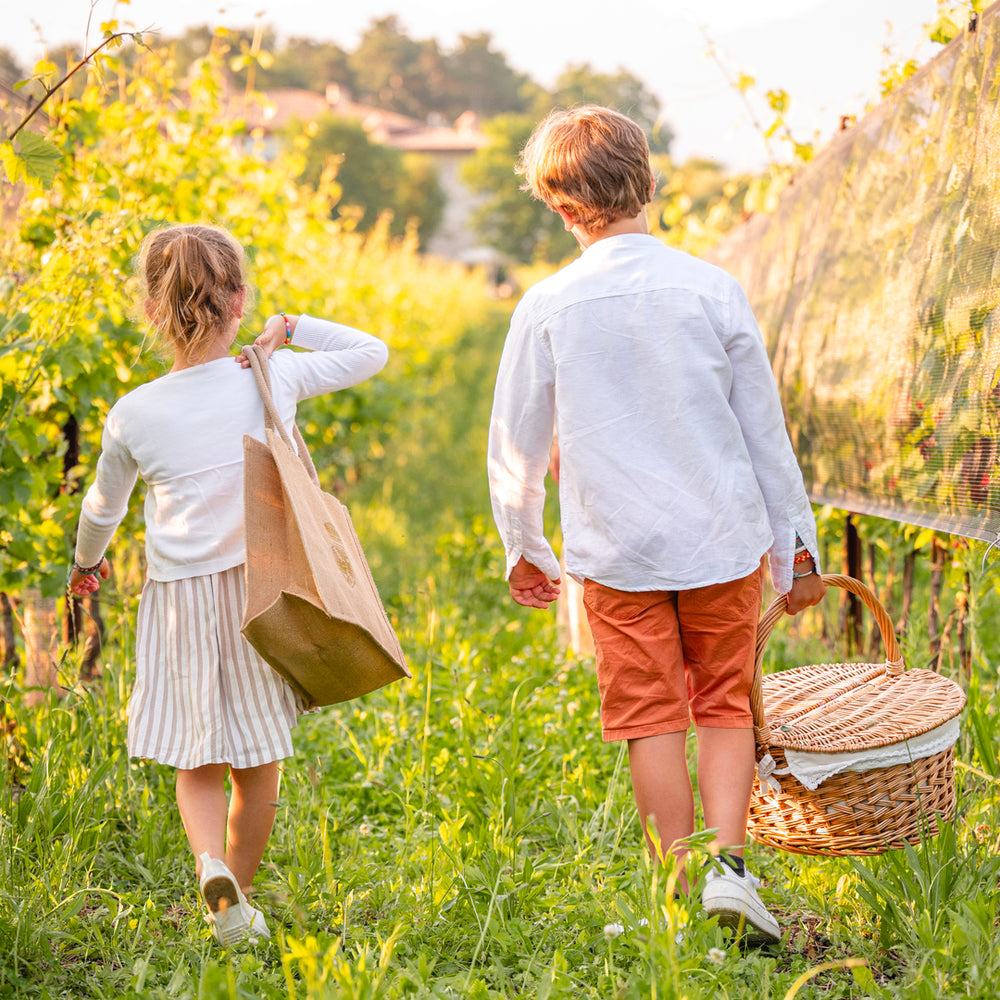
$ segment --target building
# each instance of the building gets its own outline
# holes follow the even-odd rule
[[[461,181],[461,164],[489,141],[480,129],[478,115],[466,111],[455,123],[427,122],[353,101],[340,85],[330,84],[324,94],[293,88],[280,88],[264,92],[256,102],[240,97],[229,99],[229,113],[245,116],[248,128],[258,136],[266,155],[276,155],[281,132],[293,121],[310,122],[327,115],[354,119],[360,123],[372,141],[410,153],[423,154],[434,162],[440,183],[447,199],[442,223],[428,245],[428,252],[472,264],[493,263],[498,256],[495,251],[479,243],[470,225],[471,214],[481,199]]]

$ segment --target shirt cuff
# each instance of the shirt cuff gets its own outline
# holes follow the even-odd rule
[[[795,524],[790,522],[779,531],[775,531],[775,540],[769,552],[769,569],[773,587],[778,595],[787,593],[791,588],[794,581],[793,577],[796,534],[800,538],[812,557],[816,574],[821,573],[817,532],[814,524]]]
[[[508,580],[514,567],[523,555],[525,560],[539,569],[552,581],[560,579],[562,574],[560,562],[551,548],[547,546],[547,551],[541,551],[534,554],[517,549],[511,549],[506,551],[506,566],[504,579]]]

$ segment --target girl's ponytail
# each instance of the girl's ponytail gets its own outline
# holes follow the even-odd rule
[[[153,231],[145,240],[139,254],[139,274],[146,311],[159,334],[196,364],[232,318],[233,296],[245,286],[245,255],[242,247],[224,228],[202,225],[176,225]]]

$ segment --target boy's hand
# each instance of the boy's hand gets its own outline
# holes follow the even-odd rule
[[[788,615],[794,615],[808,607],[817,605],[821,602],[826,592],[826,588],[821,576],[815,573],[810,574],[793,580],[792,586],[787,595],[787,611]]]
[[[549,604],[558,598],[560,591],[558,586],[560,579],[552,581],[540,570],[521,556],[511,571],[508,581],[511,596],[515,602],[527,607],[548,608]]]

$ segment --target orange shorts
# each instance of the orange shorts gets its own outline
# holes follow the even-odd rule
[[[696,725],[724,728],[750,728],[753,724],[749,696],[752,679],[756,632],[762,602],[762,568],[736,581],[687,590],[634,592],[619,591],[590,580],[585,581],[583,598],[595,643],[604,741],[631,739],[686,730],[692,718]]]

